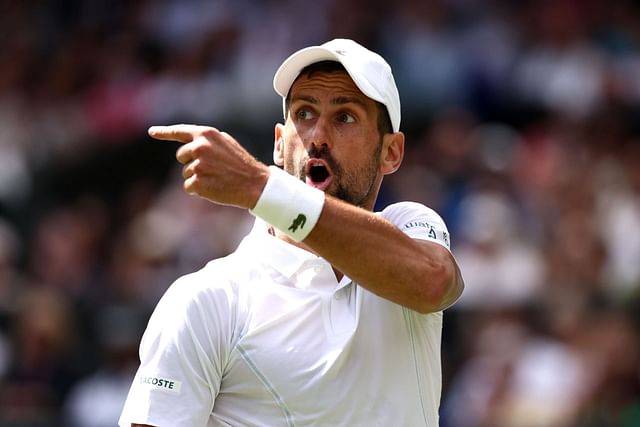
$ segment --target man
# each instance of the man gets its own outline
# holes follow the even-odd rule
[[[184,189],[214,202],[249,209],[257,218],[254,228],[231,256],[212,261],[200,271],[178,279],[162,298],[150,320],[140,347],[141,363],[124,408],[119,425],[186,426],[437,426],[441,383],[440,348],[443,309],[453,304],[462,292],[463,282],[451,253],[446,226],[436,213],[420,204],[407,202],[391,205],[379,214],[372,211],[384,175],[397,171],[404,153],[404,136],[400,131],[400,102],[391,70],[383,58],[350,40],[339,39],[301,50],[288,57],[275,74],[274,88],[283,98],[285,121],[275,127],[274,161],[277,166],[267,167],[248,154],[230,135],[207,126],[181,125],[150,128],[152,138],[184,142],[176,154],[183,167]]]

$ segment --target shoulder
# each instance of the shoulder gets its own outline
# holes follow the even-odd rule
[[[198,271],[184,275],[176,279],[169,287],[158,303],[150,320],[150,325],[157,322],[164,327],[170,324],[178,325],[185,324],[211,323],[232,325],[237,320],[240,294],[243,271],[234,256],[231,256],[212,261]]]
[[[432,209],[422,204],[415,202],[399,202],[388,206],[379,214],[389,221],[406,234],[413,238],[431,240],[436,242],[450,249],[450,236],[446,224],[440,215]]]
[[[404,218],[412,218],[418,216],[429,219],[433,221],[444,223],[444,222],[438,213],[432,209],[420,203],[416,202],[405,201],[403,202],[394,203],[388,206],[379,213],[388,220],[396,219],[401,220]]]
[[[178,278],[170,285],[162,299],[171,301],[172,305],[178,304],[183,305],[187,305],[191,303],[197,303],[212,297],[219,298],[231,298],[234,292],[234,288],[232,284],[233,277],[231,273],[232,265],[225,257],[223,259],[212,261],[199,270],[182,276]]]

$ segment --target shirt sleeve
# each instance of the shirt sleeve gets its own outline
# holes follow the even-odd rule
[[[450,243],[450,236],[444,220],[433,210],[419,203],[413,202],[400,202],[388,206],[380,214],[408,236],[415,239],[420,239],[434,242],[446,248],[451,252]],[[459,287],[464,288],[464,281],[458,264],[452,254],[455,267],[455,279]],[[452,301],[449,307],[456,301]]]
[[[233,294],[229,288],[207,286],[208,275],[201,271],[178,279],[167,291],[154,310],[140,344],[140,365],[132,384],[119,423],[123,427],[135,423],[159,426],[206,426],[219,390],[222,376],[231,345],[233,332],[232,309]]]
[[[380,213],[383,217],[392,223],[399,229],[410,237],[416,239],[420,239],[432,241],[441,245],[450,250],[450,236],[444,221],[435,211],[419,203],[411,202],[400,202],[388,206]]]

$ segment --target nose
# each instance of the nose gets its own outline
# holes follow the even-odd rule
[[[329,127],[330,125],[329,121],[326,117],[321,115],[310,129],[308,136],[308,141],[309,145],[313,145],[317,148],[323,147],[329,147],[331,143],[330,138],[330,131]]]

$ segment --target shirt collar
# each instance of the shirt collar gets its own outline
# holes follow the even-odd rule
[[[321,258],[312,253],[284,241],[270,234],[268,230],[269,226],[259,218],[256,218],[253,228],[250,232],[242,241],[238,249],[249,252],[254,259],[261,259],[273,267],[284,276],[291,279],[297,271],[298,272],[306,262],[326,262]]]

